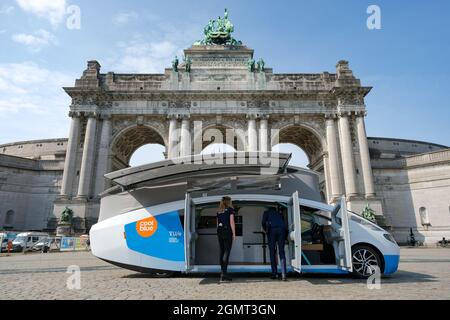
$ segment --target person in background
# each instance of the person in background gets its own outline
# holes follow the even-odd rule
[[[220,203],[219,208],[217,214],[217,232],[220,250],[220,256],[219,256],[221,268],[221,272],[220,281],[222,282],[231,281],[232,279],[228,276],[227,271],[230,253],[231,252],[232,244],[235,239],[235,230],[234,209],[232,205],[231,197],[223,197]]]
[[[278,208],[271,207],[263,213],[262,226],[263,231],[267,234],[269,247],[271,265],[272,273],[271,279],[278,279],[278,273],[276,255],[278,246],[278,251],[280,259],[281,269],[282,273],[281,278],[283,281],[287,281],[286,274],[285,240],[287,235],[287,229],[281,210]]]
[[[10,256],[10,254],[12,250],[13,247],[12,240],[8,239],[7,246],[7,256]]]

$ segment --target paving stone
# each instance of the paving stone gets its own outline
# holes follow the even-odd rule
[[[348,277],[328,275],[312,275],[292,276],[288,282],[274,281],[262,275],[236,275],[232,283],[219,284],[215,276],[181,276],[164,279],[154,278],[110,265],[85,252],[15,255],[8,257],[4,256],[0,257],[0,299],[8,300],[13,299],[187,299],[350,299],[450,299],[450,249],[401,249],[401,259],[398,272],[391,276],[381,279],[381,289],[369,290],[365,280]],[[70,265],[79,265],[81,270],[81,290],[69,290],[66,285],[67,280],[71,275],[65,272]]]

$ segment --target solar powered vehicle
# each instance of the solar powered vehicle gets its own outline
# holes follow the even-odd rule
[[[334,205],[324,203],[319,192],[319,178],[316,172],[288,165],[291,154],[238,152],[233,154],[197,155],[123,169],[106,175],[113,186],[102,194],[99,219],[90,231],[92,253],[99,258],[121,267],[158,276],[168,276],[174,273],[220,273],[218,240],[216,230],[216,213],[219,201],[224,196],[231,196],[235,210],[236,236],[231,252],[229,272],[271,272],[266,236],[261,230],[262,215],[270,206],[282,211],[289,230],[285,245],[288,271],[302,273],[316,273],[353,274],[359,277],[368,277],[378,270],[385,275],[395,273],[399,262],[399,248],[394,239],[389,233],[367,219],[347,210],[344,196]]]

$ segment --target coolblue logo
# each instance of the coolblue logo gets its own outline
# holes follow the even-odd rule
[[[143,254],[157,258],[174,261],[184,261],[184,232],[180,221],[180,217],[177,210],[156,216],[149,216],[148,218],[130,223],[125,226],[126,242],[129,249]]]

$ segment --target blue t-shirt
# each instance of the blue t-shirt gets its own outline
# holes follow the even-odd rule
[[[268,232],[270,228],[281,228],[285,229],[286,227],[284,220],[283,215],[275,209],[271,208],[271,209],[266,210],[263,215],[262,226],[265,231]]]
[[[224,212],[217,212],[218,223],[218,227],[230,227],[230,216],[233,215],[234,215],[234,209],[232,208],[226,208]]]

